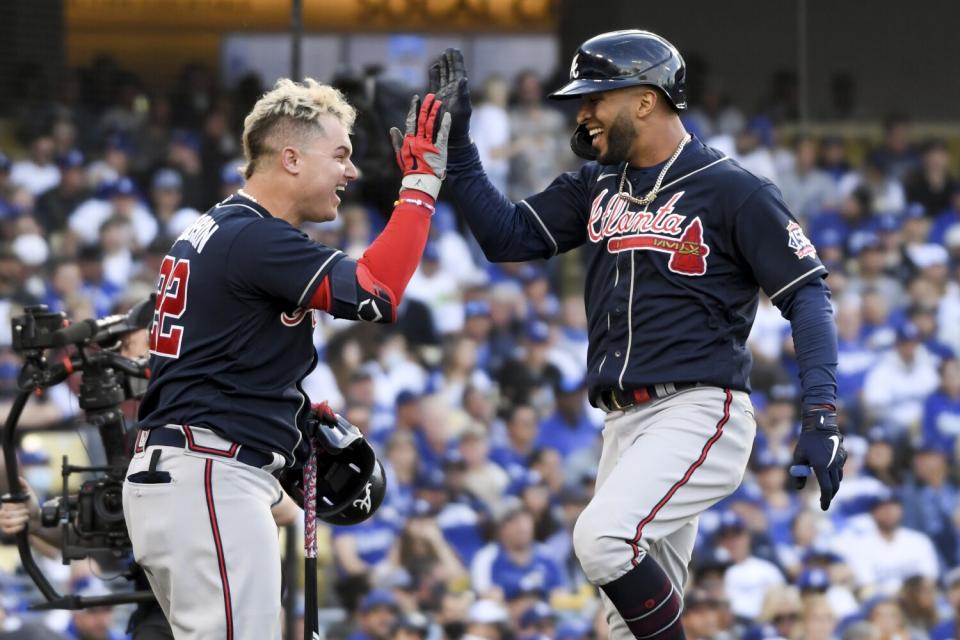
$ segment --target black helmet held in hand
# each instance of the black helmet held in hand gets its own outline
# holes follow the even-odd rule
[[[386,479],[382,465],[358,428],[336,413],[325,403],[312,405],[304,428],[306,437],[317,444],[317,448],[309,453],[317,458],[316,509],[317,518],[334,525],[354,525],[369,519],[382,504],[386,490]],[[300,507],[304,508],[304,487],[302,466],[280,470],[276,475],[285,491]]]
[[[567,99],[587,94],[633,86],[645,85],[657,87],[665,94],[675,109],[682,110],[687,108],[685,83],[686,69],[683,59],[677,49],[668,41],[652,32],[634,29],[609,32],[595,36],[581,44],[573,58],[570,71],[570,82],[550,95],[551,99]]]

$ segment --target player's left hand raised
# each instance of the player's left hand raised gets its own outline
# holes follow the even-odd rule
[[[444,111],[437,128],[438,115],[440,115],[442,103],[431,93],[424,98],[421,106],[419,96],[414,96],[406,121],[406,132],[402,135],[397,128],[391,128],[390,133],[398,164],[403,172],[401,189],[414,189],[427,194],[436,200],[442,181],[446,174],[448,142],[451,124],[451,115]]]
[[[837,494],[843,475],[843,467],[847,457],[843,444],[843,438],[839,431],[836,411],[827,407],[815,407],[804,410],[801,432],[793,454],[793,464],[789,470],[798,489],[803,489],[811,469],[816,477],[821,491],[820,504],[823,511],[827,510],[833,498]]]
[[[448,48],[432,63],[429,69],[428,91],[434,93],[446,106],[447,111],[452,114],[451,143],[455,146],[463,146],[469,144],[469,127],[472,111],[470,94],[464,59],[461,50],[454,48]]]

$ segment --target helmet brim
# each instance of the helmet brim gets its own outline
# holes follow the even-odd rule
[[[611,79],[597,79],[579,78],[571,81],[556,91],[548,95],[549,99],[558,100],[570,99],[593,93],[598,93],[628,87],[641,85],[635,78]]]

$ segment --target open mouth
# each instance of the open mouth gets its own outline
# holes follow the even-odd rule
[[[592,145],[595,146],[598,144],[604,132],[603,127],[593,127],[588,129],[588,133],[591,138]]]

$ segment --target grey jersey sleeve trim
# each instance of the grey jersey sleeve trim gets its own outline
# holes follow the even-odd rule
[[[317,279],[325,270],[331,261],[339,255],[342,255],[342,251],[336,250],[320,267],[305,287],[298,301],[298,306],[302,306],[304,302],[304,299],[313,286]]]
[[[662,191],[696,174],[722,162],[730,160],[730,156],[724,156],[720,158],[676,179],[665,185],[661,186],[660,191]]]
[[[519,204],[523,204],[532,214],[543,230],[544,234],[553,246],[553,255],[557,255],[559,252],[559,248],[558,244],[539,215],[526,200],[521,200]]]
[[[823,265],[819,265],[799,276],[770,296],[771,303],[779,296],[787,291],[796,284],[811,275],[819,271],[826,271],[826,269]]]

